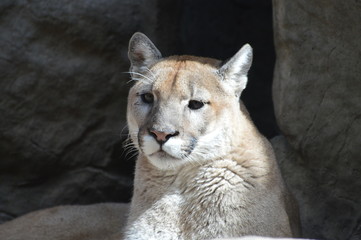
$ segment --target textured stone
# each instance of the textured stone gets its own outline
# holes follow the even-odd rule
[[[318,175],[319,173],[314,169],[310,169],[309,165],[305,164],[302,156],[288,144],[286,138],[280,136],[272,139],[272,143],[284,178],[289,188],[296,198],[299,204],[303,235],[305,237],[317,239],[349,239],[360,236],[360,221],[361,211],[358,198],[353,195],[359,195],[357,181],[353,181],[346,184],[341,189],[337,189],[333,182],[327,182],[329,179],[320,180]]]
[[[122,239],[119,235],[125,225],[125,220],[128,213],[129,206],[125,203],[102,203],[98,204],[84,205],[59,206],[51,208],[45,210],[35,211],[0,225],[0,239],[5,240],[81,240],[118,240]]]
[[[287,141],[277,150],[287,152],[282,158],[286,180],[291,186],[300,202],[305,237],[331,239],[348,239],[356,235],[361,222],[361,161],[361,151],[359,146],[361,142],[361,60],[361,24],[361,3],[357,1],[348,1],[274,0],[274,20],[275,42],[277,59],[275,70],[273,90],[276,116],[279,126]]]

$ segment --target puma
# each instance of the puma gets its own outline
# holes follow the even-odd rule
[[[239,237],[247,235],[277,237],[290,237],[299,235],[298,210],[281,177],[273,151],[268,141],[257,131],[239,98],[247,82],[247,73],[251,65],[252,49],[247,44],[233,57],[224,64],[214,59],[186,56],[174,56],[162,59],[160,52],[146,36],[137,32],[130,40],[129,53],[132,80],[136,81],[129,94],[127,116],[130,136],[139,153],[136,165],[134,191],[130,209],[127,204],[113,203],[97,204],[85,206],[62,206],[33,212],[0,225],[0,240],[74,240],[167,239],[203,239]],[[242,237],[243,240],[258,239],[271,239],[264,237]]]
[[[128,99],[127,118],[130,137],[139,152],[135,173],[134,191],[125,232],[125,239],[207,239],[253,235],[275,237],[290,237],[298,235],[298,210],[284,184],[270,143],[257,131],[239,97],[247,85],[247,76],[252,60],[252,49],[247,43],[229,60],[223,64],[219,61],[214,59],[189,56],[173,56],[163,59],[160,52],[150,40],[142,33],[135,33],[130,41],[128,55],[131,62],[130,74],[135,83],[130,91]]]

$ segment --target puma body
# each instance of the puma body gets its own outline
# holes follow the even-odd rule
[[[131,39],[129,49],[129,57],[131,61],[131,76],[136,82],[130,91],[128,101],[128,125],[131,138],[139,153],[135,173],[134,192],[128,221],[125,233],[125,239],[207,239],[223,237],[237,237],[248,235],[279,237],[290,237],[297,234],[297,210],[282,180],[272,148],[267,140],[257,131],[239,98],[247,82],[247,73],[251,65],[252,49],[246,44],[236,55],[223,65],[218,60],[186,56],[175,56],[162,59],[160,52],[144,34],[136,33]]]

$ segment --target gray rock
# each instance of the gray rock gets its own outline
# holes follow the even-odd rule
[[[125,203],[102,203],[98,204],[84,205],[59,206],[43,210],[35,211],[0,225],[0,239],[5,240],[68,240],[72,239],[83,240],[118,240],[122,239],[121,235],[122,229],[125,225],[125,220],[128,213],[129,206]]]
[[[276,117],[280,128],[289,143],[276,147],[279,156],[283,151],[287,152],[281,157],[286,180],[294,191],[301,204],[301,210],[304,234],[308,237],[331,239],[347,239],[353,236],[361,221],[361,177],[361,152],[360,148],[361,138],[361,60],[361,24],[361,3],[357,1],[340,1],[334,0],[326,2],[319,1],[279,0],[274,2],[274,16],[275,42],[277,57],[273,88]]]
[[[275,42],[277,58],[275,70],[273,90],[276,117],[286,141],[276,142],[276,153],[280,156],[282,168],[288,182],[300,202],[305,236],[328,239],[349,239],[354,235],[361,222],[361,151],[360,147],[361,139],[361,40],[361,3],[357,1],[322,1],[278,0],[274,2],[274,20]]]
[[[303,236],[316,239],[349,239],[354,236],[359,236],[360,222],[358,222],[361,211],[358,199],[351,199],[353,193],[349,193],[351,197],[346,198],[335,193],[342,191],[344,189],[338,189],[331,183],[325,182],[329,179],[324,179],[324,181],[320,181],[318,174],[315,169],[311,169],[305,162],[300,154],[289,145],[285,137],[280,136],[273,138],[271,142],[273,146],[284,178],[289,188],[297,200],[299,204]],[[350,184],[350,186],[343,186],[350,189],[354,186],[356,192],[357,185]]]

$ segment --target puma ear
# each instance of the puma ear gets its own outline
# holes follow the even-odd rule
[[[160,52],[151,41],[147,36],[137,31],[131,38],[129,42],[128,57],[131,63],[130,71],[140,73],[145,72],[150,66],[156,62],[162,57]]]
[[[236,96],[240,96],[242,92],[245,88],[248,80],[247,75],[252,63],[252,48],[249,44],[245,44],[233,57],[224,64],[223,64],[219,70],[219,72],[222,76],[225,83],[231,86],[235,90]]]

